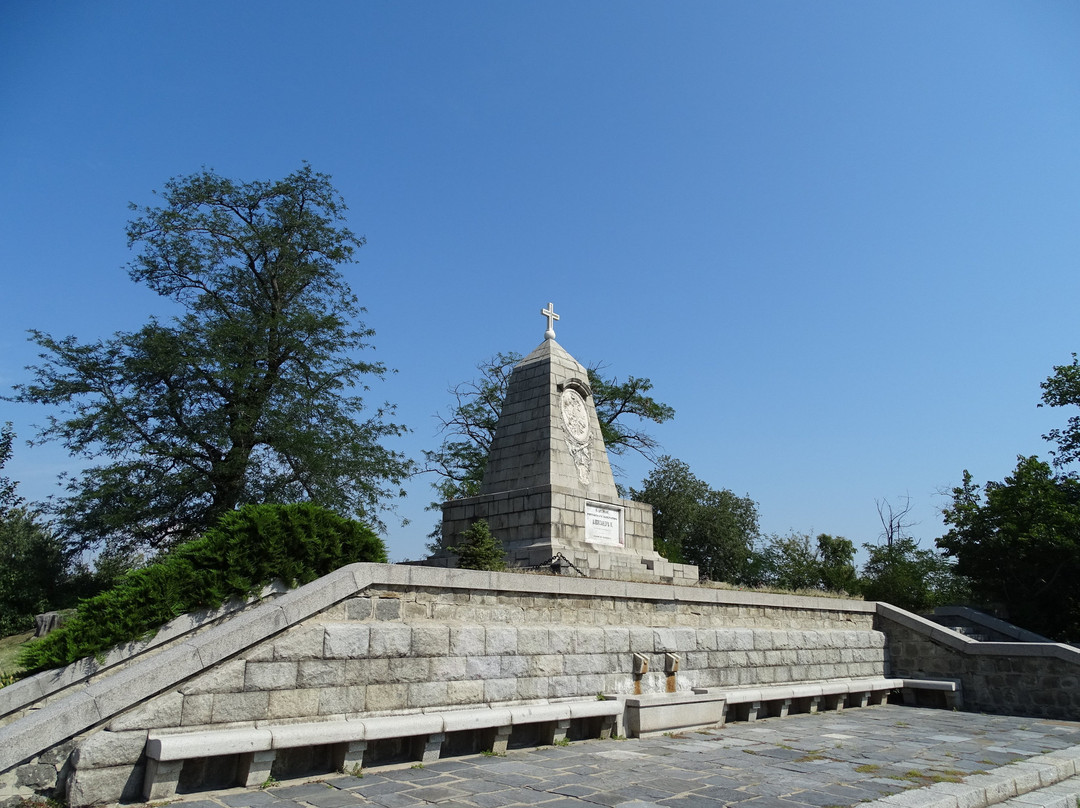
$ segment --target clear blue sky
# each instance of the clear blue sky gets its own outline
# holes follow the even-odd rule
[[[528,352],[543,339],[541,306],[556,303],[559,343],[583,363],[603,361],[613,374],[647,376],[678,415],[653,433],[704,480],[756,499],[765,532],[831,532],[863,543],[880,534],[874,499],[910,496],[924,545],[941,533],[942,496],[968,467],[979,481],[1003,478],[1020,454],[1047,453],[1040,435],[1068,414],[1037,409],[1039,382],[1080,347],[1076,306],[1080,291],[1080,5],[1067,2],[653,2],[182,2],[36,2],[7,0],[0,34],[0,388],[27,379],[29,328],[91,340],[136,327],[168,306],[126,278],[128,201],[149,204],[165,180],[206,166],[234,179],[279,179],[306,161],[330,175],[350,206],[350,225],[369,240],[348,275],[375,331],[376,357],[400,371],[370,395],[391,401],[413,433],[397,447],[413,457],[439,443],[434,412],[449,405],[448,388],[497,351]],[[56,473],[76,467],[58,446],[26,447],[21,441],[8,470],[31,500],[52,492]],[[428,480],[419,478],[400,509],[413,523],[389,529],[391,558],[420,557],[431,522]],[[0,401],[0,417],[28,439],[47,411]],[[628,483],[639,483],[648,467],[628,461]]]

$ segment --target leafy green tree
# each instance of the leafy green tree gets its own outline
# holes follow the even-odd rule
[[[1067,365],[1055,366],[1051,375],[1040,385],[1043,391],[1041,403],[1037,406],[1063,407],[1080,406],[1080,366],[1076,353],[1072,353],[1072,363]],[[1056,444],[1057,448],[1051,452],[1055,467],[1062,468],[1080,458],[1080,415],[1069,416],[1065,427],[1052,429],[1043,438]]]
[[[963,581],[957,577],[952,562],[931,550],[920,548],[914,538],[894,538],[892,544],[864,545],[870,556],[863,568],[862,586],[865,599],[883,601],[910,611],[921,612],[937,606],[957,603],[967,600],[967,592]]]
[[[24,508],[16,508],[8,511],[0,520],[0,637],[33,629],[35,614],[70,605],[72,600],[67,590],[70,564],[62,541],[30,511]]]
[[[655,467],[639,489],[630,489],[632,499],[653,505],[654,545],[656,550],[671,562],[696,564],[702,576],[710,579],[744,583],[750,566],[753,547],[759,533],[756,503],[748,497],[739,497],[727,489],[715,490],[694,475],[687,464],[668,455],[657,459]]]
[[[812,542],[810,534],[793,533],[787,536],[772,535],[758,555],[760,569],[756,583],[791,590],[816,590],[850,594],[859,594],[860,587],[854,563],[855,548],[849,540],[820,533]]]
[[[476,367],[481,372],[478,378],[456,385],[449,390],[455,401],[448,414],[440,415],[441,431],[447,436],[438,449],[424,452],[427,470],[435,472],[438,478],[433,484],[441,502],[478,495],[511,372],[522,357],[515,353],[499,353]]]
[[[363,312],[340,271],[364,242],[343,224],[345,206],[327,178],[306,165],[281,181],[238,183],[207,170],[166,182],[160,206],[141,209],[127,227],[128,242],[141,250],[129,267],[130,278],[180,305],[181,313],[167,323],[153,318],[140,330],[89,343],[31,332],[42,352],[31,383],[16,386],[18,400],[60,408],[41,435],[61,442],[73,455],[107,459],[70,480],[59,510],[60,525],[84,546],[105,546],[117,551],[167,547],[201,534],[220,517],[244,503],[312,501],[378,524],[377,513],[386,498],[396,494],[411,465],[381,442],[404,431],[387,420],[391,407],[366,410],[361,395],[369,380],[385,375],[385,366],[356,358],[373,333],[356,318]]]
[[[953,489],[953,502],[944,512],[944,520],[950,529],[936,544],[956,560],[956,571],[970,580],[974,596],[980,603],[1002,607],[1008,619],[1028,629],[1064,641],[1080,639],[1080,496],[1080,481],[1070,476],[1054,475],[1049,464],[1032,457],[1019,456],[1015,471],[1002,482],[988,482],[981,491],[966,470],[961,485]]]
[[[450,388],[454,403],[447,414],[440,414],[441,430],[447,437],[437,450],[425,452],[426,470],[436,473],[437,478],[433,485],[441,502],[476,495],[479,491],[509,379],[514,367],[523,358],[518,352],[500,353],[478,365],[479,377]],[[593,366],[588,369],[589,380],[601,430],[609,454],[617,456],[632,450],[653,461],[659,443],[638,424],[645,421],[662,423],[674,417],[674,408],[647,395],[653,389],[650,379],[631,376],[624,382],[602,376],[603,366]]]
[[[760,554],[763,558],[762,584],[779,588],[791,590],[818,588],[820,580],[820,564],[808,534],[792,533],[787,536],[773,535],[768,538]]]
[[[5,476],[0,476],[0,519],[10,509],[18,506],[22,500],[16,493],[17,483]],[[11,422],[7,422],[0,430],[0,472],[12,456],[15,435]]]
[[[842,537],[836,537],[826,534],[820,534],[817,538],[821,588],[827,591],[845,593],[852,595],[859,594],[862,589],[855,566],[855,547],[851,541]]]
[[[459,556],[459,567],[465,569],[499,571],[506,570],[505,551],[501,543],[491,534],[487,520],[482,519],[475,522],[466,530],[462,532],[460,545],[448,549]]]

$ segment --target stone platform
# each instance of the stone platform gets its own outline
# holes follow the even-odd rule
[[[174,803],[177,808],[343,808],[350,806],[510,808],[545,805],[549,808],[651,808],[655,806],[775,808],[841,808],[867,802],[875,808],[974,808],[997,804],[1013,808],[1075,808],[1065,797],[1080,790],[1080,778],[1063,775],[1080,767],[1080,723],[961,713],[890,705],[840,714],[795,716],[727,726],[718,730],[624,741],[592,741],[510,752],[504,757],[475,756],[444,760],[422,767],[365,771],[363,778],[331,775],[314,782],[296,781],[259,790],[233,789]],[[1056,785],[1043,787],[1031,776],[1041,767],[1058,769],[1063,777]]]

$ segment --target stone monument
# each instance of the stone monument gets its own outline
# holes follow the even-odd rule
[[[548,322],[542,343],[517,364],[510,375],[479,495],[443,503],[442,546],[455,546],[461,533],[478,520],[486,519],[493,535],[503,543],[510,566],[535,567],[547,564],[563,572],[570,565],[589,577],[674,582],[697,582],[697,567],[669,563],[653,549],[652,506],[619,498],[589,385],[587,370],[555,341],[554,324],[559,318],[550,302],[541,312]],[[430,563],[451,563],[449,556],[436,557]]]

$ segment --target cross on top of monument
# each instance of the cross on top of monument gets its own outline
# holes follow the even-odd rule
[[[560,319],[560,316],[554,312],[553,303],[549,302],[546,309],[542,309],[541,314],[547,318],[547,328],[544,335],[546,340],[551,340],[555,339],[554,322]]]

